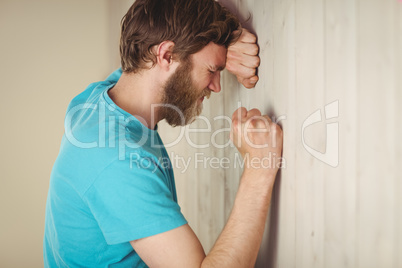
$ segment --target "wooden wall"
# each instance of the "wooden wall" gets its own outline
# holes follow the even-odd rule
[[[399,139],[402,135],[402,69],[402,2],[397,0],[228,0],[222,2],[244,19],[250,17],[243,25],[257,34],[260,48],[261,65],[258,71],[260,79],[255,89],[248,90],[239,85],[231,74],[224,72],[222,76],[222,92],[205,101],[203,117],[186,128],[171,128],[164,123],[160,123],[160,132],[170,152],[175,171],[179,202],[186,217],[208,253],[230,214],[242,169],[236,163],[236,149],[227,144],[230,124],[227,119],[237,107],[258,108],[278,121],[284,130],[284,150],[285,166],[278,175],[264,237],[256,267],[402,267],[402,144]],[[322,116],[315,124],[307,125],[311,114]],[[130,1],[121,1],[127,8]],[[183,160],[190,164],[186,170]]]

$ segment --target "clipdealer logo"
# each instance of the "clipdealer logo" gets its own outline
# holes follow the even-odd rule
[[[304,147],[312,156],[321,161],[327,164],[332,167],[337,167],[339,163],[339,122],[327,123],[326,126],[326,149],[324,153],[321,152],[312,148],[306,144],[304,136],[304,132],[307,127],[319,122],[323,121],[321,110],[320,108],[314,112],[303,122],[302,129],[302,143]],[[338,118],[339,114],[339,101],[337,100],[333,102],[328,104],[324,108],[325,120],[333,119],[334,118]]]
[[[98,148],[117,148],[120,160],[126,159],[126,150],[130,148],[138,148],[142,146],[146,143],[153,147],[160,148],[161,145],[155,142],[153,134],[151,136],[143,134],[147,131],[146,121],[142,118],[118,116],[109,115],[108,111],[113,112],[114,108],[102,102],[98,104],[88,103],[80,104],[71,108],[66,115],[65,122],[65,135],[67,140],[74,146],[85,149]],[[336,119],[339,115],[339,101],[337,100],[324,106],[324,117],[320,108],[305,119],[302,125],[301,138],[302,144],[306,151],[315,158],[332,167],[337,167],[339,163],[339,123],[330,119]],[[217,129],[213,131],[211,119],[201,116],[199,118],[206,122],[207,128],[192,129],[188,126],[181,128],[180,135],[172,142],[165,144],[166,148],[174,146],[184,138],[191,147],[199,149],[206,148],[210,146],[217,148],[233,147],[234,145],[229,140],[223,144],[218,143],[216,136],[225,132],[230,132],[231,127]],[[330,120],[326,125],[325,152],[321,152],[308,145],[305,140],[305,130],[310,126],[316,123],[325,121]],[[74,122],[86,119],[90,113],[98,120],[98,137],[94,140],[86,140],[85,132],[80,131],[76,132]],[[204,144],[197,144],[192,141],[189,134],[195,132],[211,132],[211,140]],[[141,128],[136,128],[136,135],[131,135],[129,126],[133,121],[140,121],[142,124]],[[213,123],[217,120],[222,120],[230,125],[232,119],[223,115],[213,118]],[[277,118],[271,118],[275,123],[288,118],[284,115]]]

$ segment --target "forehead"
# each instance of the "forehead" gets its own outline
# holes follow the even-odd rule
[[[199,65],[199,64],[205,66],[210,69],[217,70],[221,70],[225,67],[226,61],[226,56],[227,50],[224,46],[218,45],[212,42],[211,42],[201,50],[198,52],[192,55],[191,56],[192,61],[194,66]]]

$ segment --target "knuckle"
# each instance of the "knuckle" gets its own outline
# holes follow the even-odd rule
[[[256,109],[258,108],[254,108],[250,110],[249,113],[253,116],[258,115],[256,116],[261,116],[261,114],[260,110]]]
[[[277,124],[275,123],[271,123],[270,126],[272,131],[277,134],[282,135],[282,131],[281,127]]]
[[[227,57],[227,61],[239,60],[241,58],[239,52],[233,48],[229,50],[228,49]]]
[[[265,122],[261,117],[260,120],[258,120],[256,124],[257,124],[258,128],[262,129],[267,128],[267,126]]]
[[[232,119],[232,128],[235,129],[236,129],[238,125],[238,121],[237,118],[233,118],[235,119]]]
[[[240,123],[238,119],[234,119],[232,122],[232,132],[238,132],[239,130],[239,123]]]
[[[226,64],[226,68],[228,71],[232,71],[233,70],[233,66],[232,61],[227,61]]]
[[[269,122],[272,122],[271,118],[267,115],[262,116]]]
[[[245,76],[245,77],[250,78],[255,75],[255,69],[251,68],[246,68],[244,72]]]
[[[245,37],[247,37],[247,41],[254,43],[256,42],[256,36],[248,31],[246,32],[245,33]]]
[[[250,82],[246,82],[242,83],[245,88],[249,89],[253,88],[255,84],[254,84]]]
[[[253,55],[257,55],[259,51],[259,49],[257,45],[255,44],[253,44],[250,49],[251,54]]]
[[[260,57],[256,56],[255,55],[254,62],[254,67],[258,67],[260,64]]]
[[[233,112],[232,117],[232,121],[236,121],[234,120],[240,121],[243,115],[245,115],[247,113],[247,109],[245,107],[241,107],[237,109]]]
[[[257,122],[256,124],[256,120],[252,119],[249,121],[249,128],[256,128]]]
[[[233,112],[232,117],[232,123],[235,121],[237,116],[236,115],[237,110]]]

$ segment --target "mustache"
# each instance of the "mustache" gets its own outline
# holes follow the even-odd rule
[[[211,90],[207,88],[205,88],[202,93],[201,96],[201,97],[205,96],[208,100],[210,98],[211,94]]]

